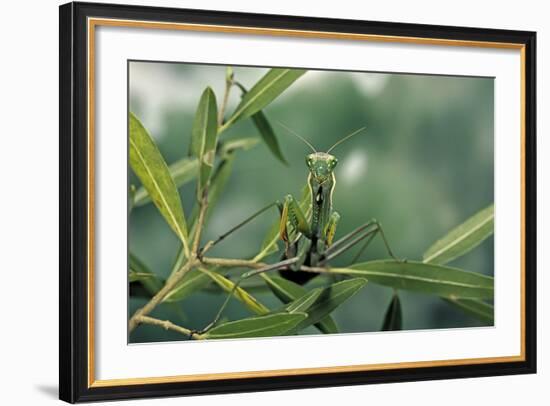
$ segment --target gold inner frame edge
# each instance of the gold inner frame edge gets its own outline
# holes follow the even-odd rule
[[[525,79],[526,49],[524,44],[514,43],[447,39],[333,32],[220,25],[177,23],[101,18],[88,18],[87,27],[87,36],[88,124],[88,279],[88,387],[93,388],[134,385],[170,383],[232,379],[259,378],[304,375],[386,370],[402,368],[418,368],[513,362],[520,362],[526,360],[525,335],[525,179],[525,142],[526,130],[525,123],[526,95]],[[520,115],[521,213],[521,239],[520,300],[520,335],[521,347],[519,355],[508,356],[390,363],[304,368],[199,374],[136,378],[128,378],[101,380],[95,380],[94,301],[95,284],[94,275],[94,230],[95,152],[94,148],[95,122],[95,26],[103,26],[227,33],[250,35],[279,36],[309,38],[351,40],[416,44],[442,46],[454,46],[505,49],[520,50],[520,84],[521,88]]]

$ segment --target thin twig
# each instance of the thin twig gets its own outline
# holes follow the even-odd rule
[[[199,251],[200,241],[204,225],[206,212],[208,207],[208,190],[206,187],[203,192],[203,195],[199,203],[200,207],[199,214],[197,222],[197,225],[195,229],[195,234],[193,238],[193,243],[191,252],[191,256],[196,257]]]
[[[225,90],[222,103],[219,110],[218,115],[218,126],[220,127],[223,125],[225,112],[227,105],[231,88],[233,84],[233,80],[227,80],[226,78],[225,85]]]
[[[233,259],[225,258],[215,258],[205,257],[200,259],[203,264],[212,265],[226,267],[241,267],[259,269],[268,266],[266,263],[256,262],[252,260]]]
[[[202,256],[214,245],[214,241],[213,240],[209,240],[205,245],[199,252],[200,256]]]
[[[301,266],[299,270],[303,271],[321,274],[336,274],[353,275],[355,274],[360,276],[362,271],[358,270],[354,270],[353,268],[339,268],[321,267],[317,267]]]
[[[333,272],[331,268],[321,267],[313,267],[302,265],[300,268],[301,271],[316,273],[336,273],[338,272]]]
[[[161,327],[167,330],[171,330],[182,334],[187,336],[191,338],[195,338],[196,334],[191,330],[175,324],[168,320],[162,320],[147,316],[140,316],[138,321],[141,323],[153,325]]]

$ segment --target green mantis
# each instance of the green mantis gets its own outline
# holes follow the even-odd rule
[[[335,241],[336,229],[341,215],[333,208],[333,197],[336,185],[335,169],[339,160],[330,153],[338,145],[363,131],[363,127],[342,138],[325,152],[319,152],[305,139],[285,126],[279,123],[288,131],[304,142],[313,151],[304,158],[308,169],[307,185],[309,189],[310,201],[305,211],[300,206],[298,200],[289,194],[281,201],[270,204],[240,223],[211,243],[208,248],[218,243],[230,234],[272,207],[277,206],[280,215],[279,226],[279,235],[285,246],[283,257],[277,262],[258,269],[251,270],[241,275],[212,322],[200,332],[207,331],[216,325],[231,297],[242,281],[255,275],[279,269],[282,276],[302,285],[317,275],[312,269],[330,266],[330,261],[362,242],[362,246],[355,256],[352,262],[357,260],[375,236],[380,235],[391,258],[397,260],[389,245],[380,223],[374,219],[367,222]]]

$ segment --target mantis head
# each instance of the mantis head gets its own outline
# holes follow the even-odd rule
[[[306,156],[306,163],[312,176],[318,181],[316,182],[323,183],[331,177],[334,169],[338,163],[338,159],[334,156],[330,154],[322,152],[315,152]]]
[[[337,158],[329,153],[338,145],[364,130],[365,126],[344,137],[337,142],[325,152],[317,152],[313,145],[301,136],[278,121],[278,124],[304,142],[314,152],[306,156],[306,162],[311,174],[318,182],[322,184],[331,177],[334,169],[338,162]]]

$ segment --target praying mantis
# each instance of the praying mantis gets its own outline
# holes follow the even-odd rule
[[[279,212],[279,222],[278,233],[285,246],[284,254],[278,262],[243,273],[236,282],[212,321],[205,328],[195,333],[202,334],[216,326],[235,291],[244,280],[262,273],[278,270],[283,277],[300,284],[304,284],[316,275],[311,269],[327,267],[332,260],[362,242],[362,246],[355,256],[352,262],[356,261],[375,237],[380,234],[388,255],[396,261],[405,262],[394,255],[381,225],[376,219],[371,219],[334,242],[337,226],[341,216],[333,207],[333,197],[336,185],[335,168],[339,160],[331,153],[337,146],[363,131],[365,126],[340,139],[325,152],[318,152],[310,142],[283,124],[277,123],[306,144],[313,151],[304,157],[308,169],[307,186],[309,190],[310,201],[305,211],[302,209],[297,199],[291,194],[286,195],[283,200],[272,203],[258,211],[200,250],[200,257],[207,250],[272,207],[277,207]]]

